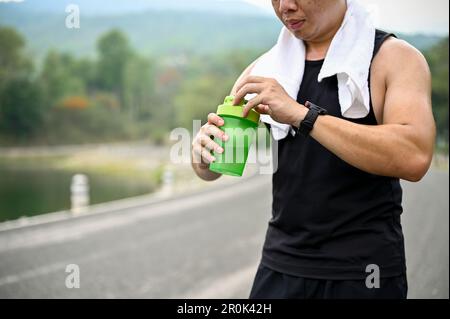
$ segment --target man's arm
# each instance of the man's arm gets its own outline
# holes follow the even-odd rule
[[[378,175],[398,177],[410,181],[418,181],[423,178],[430,166],[433,154],[436,130],[431,108],[431,78],[429,69],[425,58],[415,49],[400,40],[386,42],[379,58],[386,66],[386,92],[381,126],[366,126],[357,124],[331,116],[320,116],[315,125],[310,135],[329,150],[346,162],[364,171]],[[299,113],[297,119],[303,119],[305,111]]]
[[[347,163],[369,173],[379,175],[396,177],[411,181],[419,181],[426,173],[432,160],[436,130],[431,107],[431,78],[429,69],[425,59],[417,50],[400,40],[387,40],[374,60],[374,66],[377,62],[376,71],[382,70],[381,82],[386,88],[381,125],[373,126],[362,125],[332,116],[319,116],[310,135],[329,150]],[[257,76],[249,76],[238,85],[234,103],[239,102],[247,93],[254,93],[258,95],[247,103],[244,109],[244,117],[252,107],[262,114],[268,114],[277,122],[297,126],[304,118],[308,109],[291,98],[276,80]]]

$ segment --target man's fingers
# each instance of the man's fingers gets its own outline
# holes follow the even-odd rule
[[[224,141],[226,141],[228,140],[228,136],[226,135],[224,131],[220,130],[219,128],[214,125],[206,125],[205,128],[204,134],[209,136],[213,135],[215,137]]]
[[[193,162],[199,164],[204,163],[209,164],[216,160],[216,159],[207,149],[203,148],[199,149],[195,149],[194,152],[194,157],[193,155],[195,162]]]
[[[256,76],[247,76],[238,84],[236,88],[236,92],[237,92],[244,86],[249,83],[262,83],[268,80],[267,79],[267,78]]]
[[[213,151],[220,154],[221,153],[224,151],[222,147],[221,147],[209,137],[205,135],[202,135],[200,138],[200,144],[209,151]]]
[[[238,90],[235,96],[233,103],[233,105],[237,105],[240,103],[241,99],[245,97],[248,94],[256,93],[260,93],[263,89],[262,85],[259,83],[247,83]]]
[[[193,163],[197,164],[201,164],[202,162],[201,156],[202,148],[201,144],[197,143],[194,143],[192,149],[192,157]]]
[[[202,164],[204,163],[209,164],[216,160],[216,158],[212,155],[208,149],[203,147],[200,143],[196,143],[193,147],[193,162],[196,164]]]
[[[262,99],[261,95],[257,95],[256,97],[248,101],[243,110],[243,116],[246,117],[247,117],[250,110],[255,107],[261,104],[262,104]]]
[[[209,164],[215,161],[216,159],[207,149],[203,148],[201,153],[202,159],[206,164]]]
[[[221,117],[214,113],[210,113],[208,116],[208,123],[212,124],[219,127],[224,125],[224,121]]]
[[[256,105],[255,109],[258,113],[262,114],[266,114],[270,115],[270,110],[269,106],[263,104],[261,104],[257,106]]]

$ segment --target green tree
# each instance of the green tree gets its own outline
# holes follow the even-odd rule
[[[86,93],[91,93],[97,90],[96,77],[96,65],[95,61],[93,61],[87,58],[83,58],[74,61],[70,66],[71,66],[70,70],[73,76],[83,82]]]
[[[28,79],[22,78],[17,78],[7,82],[4,87],[0,95],[0,132],[17,139],[29,138],[39,129],[42,123],[43,115],[43,110],[41,102],[41,93],[37,86],[33,82]]]
[[[127,64],[125,69],[123,87],[124,106],[130,118],[143,120],[151,118],[154,111],[154,106],[155,102],[154,95],[154,71],[150,61],[141,57],[135,56]]]
[[[449,39],[448,37],[427,51],[425,54],[429,63],[432,76],[432,90],[433,110],[437,126],[438,136],[440,140],[446,141],[448,146],[449,122],[449,43]]]
[[[69,54],[63,53],[63,54],[53,51],[49,51],[44,61],[42,71],[40,75],[39,80],[41,86],[44,94],[44,100],[47,107],[53,107],[65,97],[76,95],[85,95],[85,82],[76,71],[78,66],[76,60]]]
[[[21,35],[11,28],[0,27],[0,135],[6,135],[14,140],[31,136],[41,125],[43,116],[43,112],[41,102],[41,93],[38,86],[31,80],[33,67],[32,63],[25,53],[25,41]]]
[[[133,55],[133,51],[131,49],[127,38],[123,33],[118,30],[113,30],[100,37],[97,43],[98,54],[99,56],[98,62],[97,77],[98,84],[101,89],[114,92],[122,103],[124,102],[124,96],[123,96],[125,76],[127,65]]]
[[[20,77],[28,77],[32,70],[32,64],[25,53],[25,40],[18,32],[11,28],[7,27],[0,27],[0,86],[5,84],[9,79]]]

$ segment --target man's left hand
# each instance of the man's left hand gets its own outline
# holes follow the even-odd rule
[[[259,114],[268,114],[276,121],[283,124],[287,124],[297,126],[299,122],[303,119],[307,111],[306,107],[300,104],[289,96],[282,86],[274,79],[255,76],[247,76],[237,87],[234,101],[234,105],[236,105],[248,94],[258,94],[254,98],[249,101],[246,105],[243,112],[245,118],[253,107]]]

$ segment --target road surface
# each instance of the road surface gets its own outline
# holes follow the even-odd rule
[[[0,298],[247,298],[249,293],[260,255],[268,220],[270,216],[271,184],[270,176],[256,176],[242,183],[192,195],[119,211],[76,218],[11,230],[0,231]],[[449,298],[449,177],[448,172],[431,171],[420,184],[403,183],[405,193],[403,222],[406,241],[410,298]],[[78,265],[80,273],[80,288],[70,289],[66,287],[66,266],[73,264]]]

